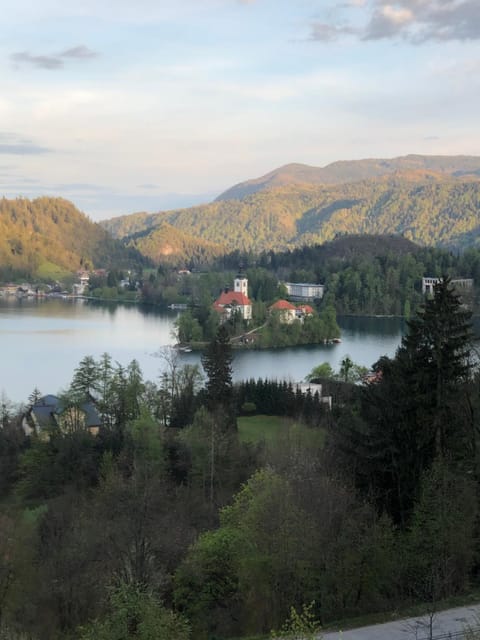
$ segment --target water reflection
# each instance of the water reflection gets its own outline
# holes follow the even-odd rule
[[[16,402],[25,401],[36,385],[44,393],[55,393],[69,385],[75,368],[86,354],[98,358],[107,351],[114,360],[126,365],[134,358],[138,360],[146,379],[157,380],[165,363],[155,355],[162,346],[174,344],[173,324],[178,312],[162,312],[152,307],[141,308],[133,305],[103,304],[89,301],[26,299],[20,301],[0,298],[0,345],[3,365],[0,375],[0,389]],[[316,364],[326,361],[337,369],[342,358],[347,354],[357,363],[369,366],[383,354],[393,355],[400,341],[404,326],[401,320],[394,318],[339,318],[342,331],[342,343],[337,345],[322,345],[264,351],[236,352],[234,360],[234,379],[266,377],[301,381]],[[183,362],[200,364],[200,354],[190,353],[181,356]]]
[[[346,330],[350,335],[373,334],[380,336],[397,337],[405,332],[406,323],[403,318],[393,317],[360,317],[342,316],[337,319],[344,333]]]

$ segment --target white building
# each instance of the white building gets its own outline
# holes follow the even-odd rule
[[[443,279],[436,277],[422,277],[422,294],[433,295],[435,285],[439,283]],[[458,292],[471,290],[473,288],[474,280],[466,278],[457,278],[450,281],[452,286]]]
[[[302,300],[308,300],[321,299],[324,294],[324,285],[311,283],[295,283],[285,282],[283,283],[287,290],[288,296],[293,299]]]

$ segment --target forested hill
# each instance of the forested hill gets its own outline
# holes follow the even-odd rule
[[[42,197],[34,200],[22,199],[9,200],[5,198],[0,200],[0,280],[7,280],[12,277],[39,278],[55,278],[65,272],[73,272],[82,268],[96,267],[123,266],[137,262],[141,258],[137,252],[126,248],[115,240],[98,224],[93,222],[70,202],[60,198]]]
[[[261,177],[245,181],[234,186],[220,195],[217,200],[239,199],[262,190],[293,183],[318,184],[335,184],[350,183],[382,176],[409,171],[431,172],[448,176],[480,175],[480,157],[474,156],[428,156],[411,154],[406,156],[389,159],[369,159],[335,162],[323,167],[317,167],[295,163],[289,164],[276,169]]]
[[[149,234],[156,231],[156,243],[163,234],[162,243],[174,227],[192,237],[218,245],[227,252],[236,250],[258,252],[326,242],[340,235],[353,234],[390,234],[401,235],[419,244],[430,246],[463,247],[478,244],[480,233],[480,179],[474,176],[456,177],[415,171],[406,173],[336,185],[290,184],[255,193],[240,200],[216,201],[207,205],[153,214],[135,214],[103,222],[104,227],[118,238],[142,251]]]
[[[146,257],[154,262],[171,263],[181,265],[192,261],[197,264],[208,262],[214,257],[222,255],[225,248],[219,244],[193,236],[185,231],[176,228],[166,222],[161,222],[160,225],[132,234],[128,240],[128,246],[133,247]]]

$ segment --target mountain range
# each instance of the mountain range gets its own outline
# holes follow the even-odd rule
[[[419,244],[461,248],[476,244],[480,236],[480,156],[430,156],[410,155],[392,159],[377,159],[337,162],[322,168],[298,164],[285,165],[263,176],[239,184],[226,191],[210,204],[150,214],[139,213],[106,220],[101,224],[116,238],[154,260],[188,260],[200,252],[205,258],[234,250],[257,252],[268,250],[282,250],[307,244],[322,243],[344,234],[390,234],[401,235]]]
[[[121,266],[144,263],[203,264],[216,257],[232,251],[255,252],[289,249],[306,245],[322,244],[335,238],[355,234],[399,235],[420,245],[434,245],[460,249],[480,243],[480,156],[428,156],[410,155],[393,159],[377,159],[337,162],[322,168],[298,164],[285,165],[263,176],[233,186],[209,204],[154,213],[136,213],[95,223],[63,198],[0,200],[0,279],[5,280],[16,275],[50,278],[85,267],[98,266]]]
[[[313,184],[334,185],[361,181],[388,175],[409,172],[422,172],[426,175],[451,176],[458,177],[467,175],[480,176],[480,157],[474,156],[430,156],[410,154],[406,156],[389,159],[372,159],[341,161],[334,162],[324,167],[317,167],[295,163],[285,165],[270,172],[263,176],[237,184],[218,196],[217,200],[239,199],[262,190],[269,189],[287,184]]]

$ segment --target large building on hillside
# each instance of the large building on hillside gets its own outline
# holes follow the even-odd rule
[[[457,278],[450,280],[452,287],[459,293],[463,293],[468,292],[472,290],[474,285],[474,280],[470,278]],[[439,283],[443,279],[438,277],[422,277],[422,294],[427,295],[433,295],[435,285]]]
[[[252,315],[252,304],[248,296],[248,280],[245,275],[239,273],[234,280],[234,287],[233,291],[228,288],[224,289],[214,303],[213,307],[217,312],[221,314],[224,321],[232,317],[235,313],[239,313],[243,320],[251,321]]]
[[[286,287],[289,298],[301,301],[311,301],[315,299],[321,299],[324,294],[324,285],[311,283],[299,283],[283,282],[284,286]]]

